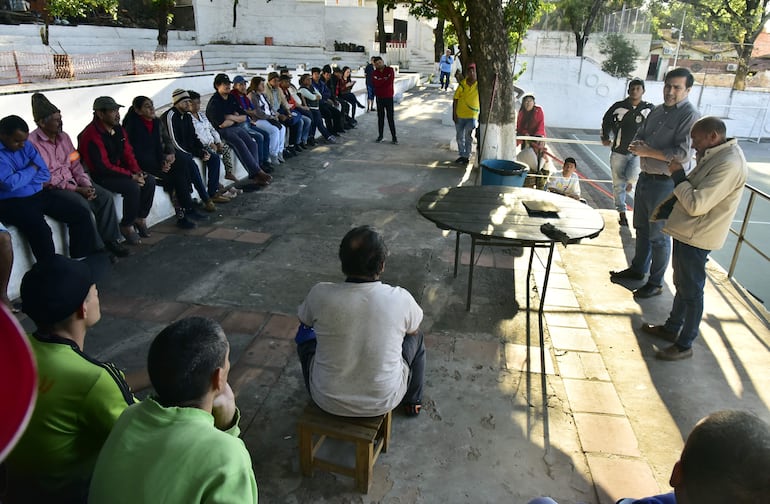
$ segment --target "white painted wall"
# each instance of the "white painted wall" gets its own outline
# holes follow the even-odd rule
[[[529,30],[523,42],[523,55],[530,56],[576,56],[576,44],[574,34],[570,32],[544,31],[537,30]],[[640,57],[637,61],[636,69],[632,74],[642,77],[646,76],[649,63],[649,51],[652,38],[650,34],[639,34],[629,33],[624,35],[639,51]],[[584,49],[584,55],[600,63],[607,58],[600,53],[600,42],[604,39],[605,33],[595,33],[590,35],[589,40]]]

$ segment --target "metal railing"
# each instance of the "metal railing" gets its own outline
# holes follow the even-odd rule
[[[740,230],[736,230],[731,227],[729,232],[737,236],[737,240],[728,271],[728,277],[733,278],[738,261],[741,249],[744,243],[766,261],[770,261],[770,257],[753,243],[746,238],[746,234],[754,206],[757,196],[761,197],[766,201],[770,201],[770,195],[746,183],[745,187],[749,192],[749,198],[744,215],[741,223]]]
[[[205,66],[201,50],[165,52],[126,50],[122,51],[87,54],[68,54],[34,53],[16,51],[0,52],[0,85],[19,84],[58,79],[85,79],[169,72],[184,72],[205,71]]]

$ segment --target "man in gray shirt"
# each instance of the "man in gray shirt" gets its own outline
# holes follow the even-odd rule
[[[685,68],[675,68],[667,73],[663,92],[664,103],[655,107],[649,115],[629,147],[629,151],[640,158],[641,171],[634,197],[633,225],[636,231],[635,255],[629,267],[620,271],[611,271],[610,275],[613,280],[623,279],[642,280],[649,271],[648,283],[632,292],[635,298],[648,298],[661,294],[664,274],[668,265],[671,249],[670,238],[661,232],[666,221],[651,222],[650,218],[654,209],[673,191],[674,185],[669,173],[668,164],[673,161],[680,163],[689,171],[691,154],[689,130],[700,116],[696,108],[687,100],[694,81],[692,74]]]

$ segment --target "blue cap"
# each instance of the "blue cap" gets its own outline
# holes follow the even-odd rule
[[[247,83],[247,80],[241,75],[239,75],[235,77],[232,82],[234,84]]]

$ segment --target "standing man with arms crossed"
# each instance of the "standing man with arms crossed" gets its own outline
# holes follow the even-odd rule
[[[639,176],[640,164],[638,156],[629,151],[629,146],[635,135],[655,105],[641,99],[645,91],[644,81],[639,78],[633,78],[628,85],[628,96],[623,100],[614,103],[605,113],[602,121],[601,136],[602,145],[611,146],[610,162],[615,206],[619,214],[619,222],[621,226],[628,226],[626,214],[626,194],[631,192]]]
[[[635,254],[630,266],[623,270],[609,272],[613,280],[623,279],[642,280],[649,271],[648,283],[632,292],[635,298],[648,298],[661,294],[664,274],[669,262],[671,245],[670,240],[662,231],[664,223],[650,221],[653,210],[673,191],[674,184],[669,174],[669,163],[673,160],[679,161],[687,172],[690,162],[690,128],[700,115],[687,98],[694,82],[692,74],[685,68],[675,68],[666,74],[664,88],[664,103],[655,107],[650,113],[629,147],[629,151],[640,158],[641,172],[634,199],[633,225],[636,231]]]
[[[691,133],[693,147],[696,151],[697,165],[690,174],[686,175],[682,164],[675,160],[670,163],[669,168],[675,187],[669,198],[660,205],[652,215],[653,219],[668,219],[662,231],[673,238],[672,262],[676,292],[670,315],[663,326],[643,324],[642,331],[660,337],[675,344],[656,353],[657,359],[673,361],[692,357],[692,343],[697,336],[703,310],[703,293],[706,277],[705,265],[710,252],[723,246],[729,231],[730,224],[739,204],[748,172],[747,164],[743,153],[735,138],[727,139],[725,123],[718,118],[709,116],[699,120],[693,125]]]
[[[395,73],[392,67],[386,66],[381,57],[377,56],[374,60],[375,69],[372,75],[372,81],[377,102],[378,128],[378,136],[376,140],[377,143],[382,142],[383,136],[384,119],[386,114],[392,138],[391,144],[398,145],[394,121],[394,87]]]
[[[478,125],[478,118],[480,109],[475,62],[468,65],[466,78],[460,82],[454,95],[453,106],[453,118],[456,128],[456,138],[460,156],[456,159],[455,163],[460,164],[467,164],[472,150],[472,134]]]

